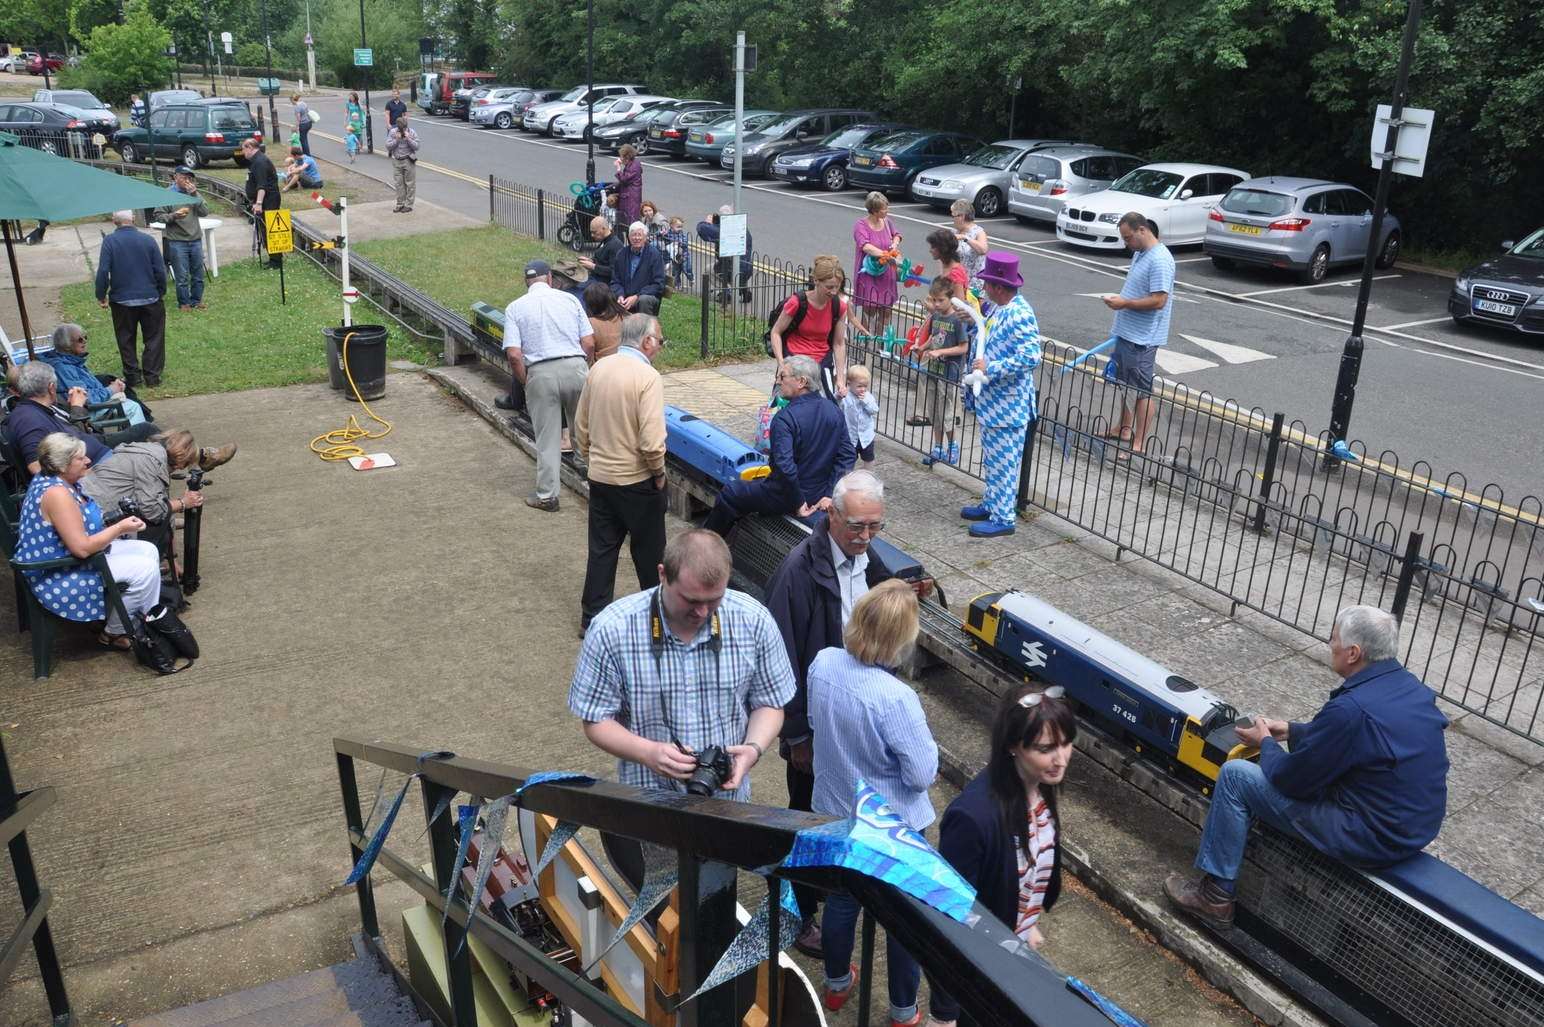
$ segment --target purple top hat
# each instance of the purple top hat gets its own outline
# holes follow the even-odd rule
[[[1019,269],[1019,258],[1016,254],[1000,251],[993,251],[986,254],[985,265],[978,277],[983,281],[1015,289],[1022,287],[1023,282]]]

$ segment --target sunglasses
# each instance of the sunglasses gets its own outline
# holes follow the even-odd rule
[[[841,522],[847,531],[854,534],[867,533],[871,535],[876,535],[882,532],[886,526],[886,522],[882,520],[874,521],[855,521],[841,518]]]
[[[1027,694],[1018,701],[1018,705],[1023,708],[1030,709],[1039,705],[1044,698],[1059,699],[1064,697],[1066,693],[1065,686],[1052,685],[1040,692]]]

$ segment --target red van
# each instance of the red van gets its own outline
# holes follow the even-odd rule
[[[452,98],[457,90],[496,84],[496,77],[492,72],[474,71],[423,72],[419,88],[418,105],[430,115],[449,115]]]

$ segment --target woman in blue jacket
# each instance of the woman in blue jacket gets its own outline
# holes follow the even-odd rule
[[[1065,775],[1077,729],[1075,715],[1061,688],[1024,685],[1005,693],[995,716],[988,765],[949,806],[941,822],[938,850],[977,891],[978,900],[1032,948],[1039,949],[1045,940],[1039,922],[1060,896],[1061,850],[1057,790]],[[959,1005],[933,983],[930,1026],[951,1027],[960,1020]]]

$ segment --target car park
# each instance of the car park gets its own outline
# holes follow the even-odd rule
[[[1054,224],[1058,215],[1068,202],[1089,193],[1107,188],[1116,180],[1145,162],[1139,157],[1095,146],[1079,145],[1047,147],[1026,155],[1015,170],[1008,192],[1008,210],[1021,221],[1044,221]]]
[[[945,209],[956,200],[965,199],[971,201],[977,218],[991,218],[1004,214],[1008,192],[1018,166],[1028,153],[1054,145],[1066,145],[1067,140],[1005,139],[978,149],[960,162],[933,167],[915,178],[910,189],[911,198]]]
[[[881,137],[864,146],[854,147],[850,153],[847,175],[849,184],[859,188],[882,191],[888,195],[906,195],[915,177],[924,170],[955,162],[982,147],[980,140],[960,133],[915,129],[908,129]]]
[[[4,71],[18,74],[24,72],[30,59],[36,55],[36,51],[22,51],[15,54],[8,54],[0,55],[0,71]]]
[[[650,121],[647,133],[639,143],[639,151],[650,154],[685,157],[685,145],[687,136],[693,128],[718,120],[726,113],[732,112],[732,108],[722,104],[685,108],[672,108],[666,104],[667,110]]]
[[[841,108],[790,110],[740,139],[724,147],[719,160],[720,168],[733,169],[736,154],[739,150],[742,174],[766,177],[772,160],[783,152],[823,138],[832,132],[861,121],[872,120],[875,115],[865,110]]]
[[[27,73],[34,75],[40,75],[44,74],[45,59],[42,55],[34,53],[29,57],[25,66]],[[61,69],[67,61],[63,54],[51,53],[46,56],[46,66],[48,71],[52,72]]]
[[[512,128],[520,124],[526,110],[537,104],[548,102],[562,95],[560,91],[554,90],[510,88],[492,90],[487,96],[475,99],[470,114],[470,122],[502,129]]]
[[[8,103],[0,101],[0,130],[17,135],[24,145],[50,153],[63,156],[85,156],[94,158],[100,155],[100,150],[92,141],[93,130],[82,117],[83,111],[62,105],[20,102]]]
[[[451,113],[451,106],[458,92],[496,84],[496,77],[493,73],[484,71],[448,71],[444,72],[427,72],[422,74],[418,103],[421,108],[431,115],[445,115]]]
[[[1219,269],[1228,270],[1239,264],[1292,270],[1307,284],[1322,281],[1332,265],[1361,264],[1369,247],[1374,202],[1365,193],[1347,184],[1314,179],[1274,176],[1252,179],[1231,189],[1210,211],[1202,249]],[[1401,225],[1393,213],[1386,213],[1375,248],[1377,267],[1388,268],[1396,262],[1401,239]]]
[[[120,120],[107,105],[87,90],[59,90],[39,89],[34,92],[33,102],[66,106],[79,112],[79,117],[86,122],[92,131],[110,135],[120,127]]]
[[[1168,246],[1199,244],[1206,236],[1209,213],[1230,189],[1251,177],[1248,172],[1219,166],[1187,163],[1154,163],[1134,169],[1105,190],[1093,192],[1064,207],[1057,220],[1057,238],[1072,245],[1102,249],[1126,249],[1117,227],[1121,216],[1130,211],[1140,212],[1158,227],[1160,239]]]
[[[609,97],[597,102],[593,108],[593,123],[596,128],[634,118],[645,111],[673,99],[659,95],[638,94]],[[583,141],[591,126],[590,111],[582,109],[560,117],[554,125],[553,136],[572,141]]]
[[[449,116],[464,121],[470,121],[470,112],[477,99],[483,97],[496,88],[520,88],[518,87],[503,87],[493,84],[477,84],[473,83],[456,90],[453,94],[448,112]]]
[[[729,112],[716,120],[693,128],[687,134],[684,148],[687,158],[700,159],[717,167],[724,148],[734,141],[737,132],[734,112]],[[746,132],[754,132],[778,116],[778,111],[758,110],[743,111],[742,122]]]
[[[1502,255],[1465,269],[1455,280],[1448,299],[1449,314],[1457,325],[1480,324],[1501,327],[1528,334],[1544,334],[1544,226],[1518,242],[1504,242]]]
[[[534,131],[551,136],[556,119],[565,114],[582,109],[588,105],[610,96],[643,94],[647,91],[644,86],[636,84],[600,84],[591,89],[584,85],[576,86],[557,100],[532,106],[526,111],[521,126],[527,131]]]
[[[774,159],[769,170],[770,176],[797,185],[818,185],[830,192],[847,188],[847,169],[852,149],[910,127],[899,123],[879,122],[861,122],[833,132],[821,140],[786,151]]]
[[[216,98],[197,102],[167,105],[150,113],[148,127],[133,126],[121,129],[113,136],[113,146],[126,163],[147,162],[152,154],[159,159],[165,159],[196,168],[214,161],[232,160],[240,167],[246,163],[239,146],[246,138],[263,139],[245,103],[236,100]]]

